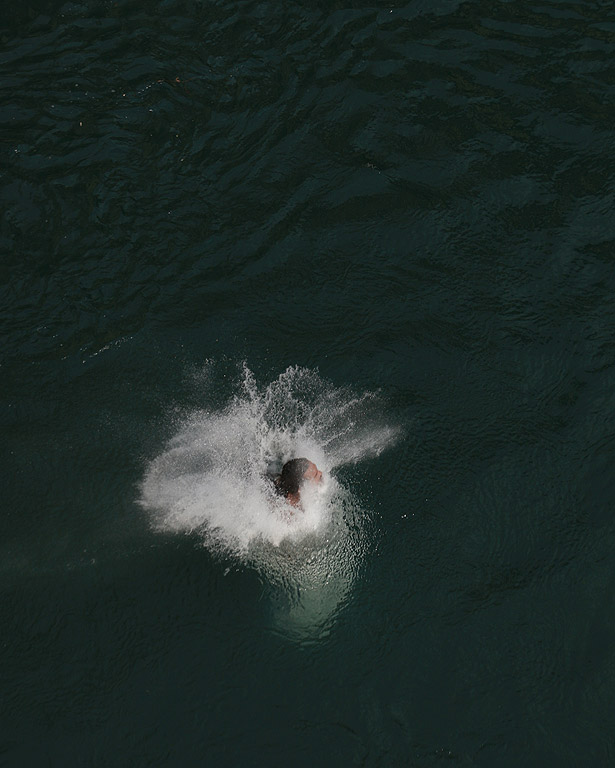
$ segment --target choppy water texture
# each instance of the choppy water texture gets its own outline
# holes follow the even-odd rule
[[[615,763],[615,591],[614,182],[615,12],[610,2],[439,0],[382,5],[164,0],[27,1],[0,9],[0,401],[4,500],[0,520],[0,756],[7,765],[344,765],[605,766]],[[328,484],[295,521],[269,500],[263,467],[305,447],[324,466]]]

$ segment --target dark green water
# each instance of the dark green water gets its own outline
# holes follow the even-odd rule
[[[614,268],[615,10],[610,2],[416,0],[385,5],[168,0],[66,3],[28,0],[0,10],[0,288],[3,503],[0,521],[0,764],[10,766],[615,766],[615,272]],[[314,439],[351,503],[334,527],[314,534],[311,551],[330,571],[309,593],[323,610],[305,607],[306,592],[280,564],[212,546],[205,523],[160,527],[156,512],[141,503],[143,478],[199,409],[220,416],[238,394],[244,360],[261,395],[290,366],[301,366],[314,381],[309,397],[341,401],[380,391],[380,399],[348,418],[349,435],[398,426],[398,439],[335,462],[326,439],[332,409],[316,413]],[[302,612],[299,631],[283,605]],[[209,478],[193,474],[208,499]],[[248,444],[255,431],[233,433]],[[209,439],[206,421],[195,444]]]

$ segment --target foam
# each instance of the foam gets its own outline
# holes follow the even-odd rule
[[[349,388],[336,388],[312,370],[291,366],[266,387],[259,388],[251,371],[244,364],[237,393],[219,407],[194,411],[181,419],[176,432],[159,455],[147,465],[140,489],[140,503],[149,513],[155,530],[194,534],[211,551],[258,570],[269,585],[281,589],[287,606],[318,604],[317,614],[331,614],[331,604],[338,605],[355,577],[365,545],[364,524],[366,514],[351,491],[335,477],[341,467],[378,454],[397,439],[397,430],[381,422],[380,401],[375,393],[354,394]],[[278,470],[287,459],[304,455],[323,469],[324,483],[318,487],[303,487],[301,509],[293,508],[275,494],[269,475]],[[213,363],[199,377],[203,402],[214,401],[219,390]],[[337,583],[332,600],[323,594]],[[300,623],[310,623],[303,610]]]

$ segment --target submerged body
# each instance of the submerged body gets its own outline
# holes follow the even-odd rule
[[[284,497],[289,504],[295,507],[300,506],[301,498],[300,493],[301,487],[305,482],[318,483],[322,483],[322,473],[314,463],[305,458],[292,459],[285,463],[280,474],[275,478],[274,483],[277,492]]]

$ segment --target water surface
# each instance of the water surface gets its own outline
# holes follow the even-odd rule
[[[0,292],[3,503],[0,523],[1,756],[7,765],[190,765],[541,766],[609,765],[615,760],[614,523],[615,399],[613,165],[615,13],[605,2],[446,0],[382,5],[169,0],[28,1],[0,11]],[[314,502],[311,533],[293,544],[276,526],[240,542],[244,521],[265,520],[256,471],[272,446],[280,453],[306,447],[319,454],[329,477],[328,496]],[[170,524],[169,509],[186,512],[185,494],[171,495],[171,506],[144,503],[144,481],[184,437],[190,450],[161,478],[195,476],[183,485],[193,502],[191,524]],[[217,494],[219,448],[230,433],[229,456],[246,455],[242,504]],[[294,379],[285,390],[300,412],[253,410],[254,421],[220,422],[263,402],[266,391],[291,371],[304,371],[313,389]],[[307,412],[328,397],[369,402],[344,420],[335,409]],[[369,440],[389,428],[396,439]],[[244,363],[255,385],[245,390]]]

